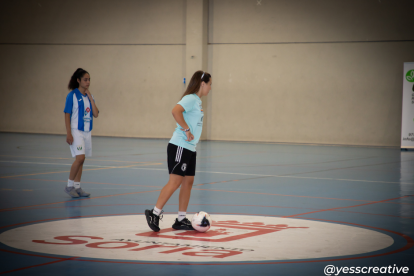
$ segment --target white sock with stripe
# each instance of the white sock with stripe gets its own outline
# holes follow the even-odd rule
[[[74,180],[70,180],[68,179],[67,187],[73,187],[74,185]]]
[[[74,182],[74,185],[75,189],[81,188],[80,187],[80,182]]]
[[[180,212],[179,210],[178,215],[178,221],[182,221],[186,216],[186,212]]]
[[[163,209],[160,209],[155,206],[153,209],[153,214],[157,215],[158,216],[161,214],[162,210]]]

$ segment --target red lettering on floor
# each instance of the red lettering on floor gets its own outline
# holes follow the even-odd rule
[[[56,237],[53,238],[57,240],[67,241],[71,243],[61,243],[51,242],[47,242],[44,240],[34,240],[32,241],[36,243],[49,244],[64,245],[83,244],[88,243],[88,241],[76,239],[71,239],[74,238],[85,238],[96,239],[100,239],[102,240],[103,238],[91,236],[58,236]]]
[[[152,246],[148,246],[140,248],[129,250],[130,251],[141,251],[155,248],[164,247],[175,247],[177,246],[173,246],[157,245],[150,245]]]
[[[118,249],[129,248],[139,246],[139,244],[131,242],[95,242],[97,243],[92,243],[84,245],[87,246],[85,247],[104,249]],[[105,245],[106,244],[126,244],[122,246],[112,247],[105,247],[101,245]]]
[[[195,231],[185,231],[175,230],[171,228],[162,230],[158,232],[154,232],[152,231],[136,234],[136,236],[143,236],[147,237],[176,239],[201,241],[216,242],[227,242],[257,236],[289,229],[298,228],[310,228],[308,227],[290,227],[285,224],[269,225],[259,222],[241,223],[237,221],[230,220],[228,221],[213,221],[213,227],[221,227],[223,228],[210,230],[209,232],[203,233]],[[232,229],[246,230],[244,234],[232,234],[231,228]],[[225,236],[220,238],[214,238],[217,236]]]
[[[193,248],[190,247],[181,247],[183,248],[179,248],[167,251],[159,252],[165,254],[169,254],[178,252],[188,250]]]
[[[85,244],[86,247],[97,249],[123,249],[135,247],[139,246],[139,244],[134,242],[111,241],[107,241],[88,243],[88,241],[74,238],[79,238],[98,239],[102,240],[104,238],[92,236],[58,236],[53,239],[70,242],[66,243],[48,242],[44,240],[33,240],[33,242],[38,243],[44,244],[63,245],[72,245]],[[221,258],[225,258],[243,253],[239,251],[214,249],[212,250],[206,249],[201,251],[197,251],[183,252],[182,255],[204,257]],[[157,252],[163,254],[169,254],[176,253],[189,250],[198,250],[191,247],[184,247],[164,245],[152,245],[148,246],[142,247],[128,250],[131,251],[141,251],[153,249],[158,248],[174,248],[169,250]],[[108,245],[113,245],[115,244],[119,244],[119,246],[105,246]],[[215,236],[219,231],[215,233],[213,232],[211,236]],[[194,231],[189,231],[193,234],[194,234]],[[204,232],[199,234],[205,234]]]

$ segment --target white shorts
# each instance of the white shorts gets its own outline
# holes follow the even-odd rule
[[[91,132],[80,131],[80,130],[72,128],[71,130],[73,138],[73,142],[70,146],[72,157],[74,157],[77,155],[84,155],[87,157],[91,157],[92,155],[92,147],[91,136]]]

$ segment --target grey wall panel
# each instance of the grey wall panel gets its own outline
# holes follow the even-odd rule
[[[156,1],[138,0],[73,0],[69,1],[41,0],[17,0],[13,1],[0,1],[0,43],[58,43],[91,44],[181,44],[185,44],[185,0],[160,0]]]
[[[406,0],[278,0],[210,0],[209,43],[262,43],[340,41],[403,40],[414,39],[414,33],[412,29],[412,12],[414,8],[414,1]]]
[[[175,125],[170,111],[183,93],[182,77],[185,73],[183,60],[184,46],[179,45],[175,46],[164,45],[154,46],[80,46],[56,45],[20,46],[2,45],[0,49],[0,59],[2,60],[0,88],[3,97],[0,103],[0,131],[7,131],[41,133],[66,133],[63,112],[66,96],[68,92],[67,85],[72,74],[79,67],[88,70],[91,76],[91,91],[101,112],[99,116],[94,122],[94,135],[124,136],[131,137],[152,137],[163,138],[170,137]]]
[[[322,44],[268,45],[210,45],[209,52],[214,85],[211,95],[211,129],[210,138],[216,140],[267,141],[280,142],[339,144],[390,146],[399,146],[401,115],[402,71],[404,61],[414,60],[413,43],[375,43]]]

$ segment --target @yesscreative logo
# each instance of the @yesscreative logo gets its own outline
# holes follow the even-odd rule
[[[409,268],[407,267],[399,267],[394,264],[393,266],[389,265],[390,266],[380,266],[382,267],[374,266],[354,266],[346,267],[348,266],[341,267],[337,267],[333,265],[327,265],[324,269],[324,274],[328,276],[334,275],[337,276],[341,274],[372,274],[370,273],[387,275],[394,274],[408,274],[409,272]]]

